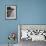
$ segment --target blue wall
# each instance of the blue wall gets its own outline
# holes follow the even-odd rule
[[[9,33],[12,32],[16,32],[17,33],[18,32],[17,27],[18,24],[46,24],[46,0],[3,0],[1,1],[0,2],[0,45],[1,43],[5,44],[6,43],[7,44],[8,43],[8,39],[7,38]],[[17,7],[17,19],[15,20],[5,20],[5,5],[9,5],[10,4],[15,4]],[[16,41],[17,43],[17,40]]]

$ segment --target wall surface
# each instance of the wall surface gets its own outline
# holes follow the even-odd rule
[[[46,0],[0,0],[0,44],[7,44],[8,43],[8,39],[7,39],[9,32],[16,32],[16,35],[18,31],[17,26],[19,24],[46,24]],[[15,4],[17,8],[17,19],[15,20],[5,20],[5,5],[9,5],[10,4]],[[17,44],[17,40],[16,38],[16,42]]]

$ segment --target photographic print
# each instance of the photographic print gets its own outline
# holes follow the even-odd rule
[[[6,19],[16,19],[16,5],[9,5],[7,6],[6,4]]]

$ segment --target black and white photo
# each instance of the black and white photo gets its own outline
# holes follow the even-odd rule
[[[16,5],[9,5],[7,6],[6,7],[6,19],[16,19]]]

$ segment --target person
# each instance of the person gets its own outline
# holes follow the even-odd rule
[[[7,17],[9,17],[13,16],[12,13],[14,9],[10,7],[7,7]]]

